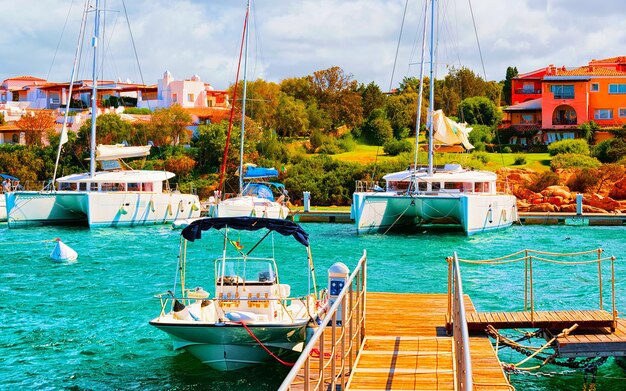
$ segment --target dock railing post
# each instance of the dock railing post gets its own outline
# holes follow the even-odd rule
[[[448,304],[446,324],[446,330],[448,335],[452,335],[452,287],[453,279],[452,281],[453,276],[452,271],[453,265],[453,261],[452,257],[447,257],[446,260],[448,264]]]
[[[528,251],[526,248],[524,257],[525,271],[524,292],[524,311],[528,311],[528,258]]]
[[[598,269],[599,289],[599,300],[600,310],[603,310],[603,296],[602,271],[601,264],[602,260],[601,259],[601,255],[603,251],[600,247],[597,251],[598,253]]]
[[[612,332],[617,326],[617,315],[615,299],[615,281],[614,266],[615,256],[611,256],[611,270],[612,292],[612,304],[613,324],[613,328]]]
[[[533,267],[532,256],[530,256],[529,259],[529,272],[530,294],[530,303],[531,321],[534,325],[534,298],[533,277]]]

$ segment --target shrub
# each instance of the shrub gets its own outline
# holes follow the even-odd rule
[[[488,154],[483,152],[476,152],[472,154],[472,159],[480,162],[483,164],[487,164],[489,160],[488,158]]]
[[[538,193],[550,186],[557,185],[560,179],[558,175],[552,171],[544,171],[546,172],[537,173],[530,184],[526,187],[534,192]]]
[[[479,142],[487,143],[491,143],[495,137],[494,129],[490,126],[484,125],[472,125],[472,131],[468,134],[468,138],[471,143],[475,145]]]
[[[151,114],[151,110],[148,108],[147,108],[128,107],[124,108],[124,113],[127,114],[138,114],[147,115]]]
[[[482,141],[478,141],[473,144],[474,146],[474,150],[478,152],[484,152],[486,149],[486,145]]]
[[[600,129],[599,125],[597,125],[594,121],[590,121],[580,125],[579,130],[580,128],[581,137],[587,141],[587,142],[591,142],[593,139],[594,132]]]
[[[596,186],[600,180],[600,178],[596,169],[588,168],[584,168],[571,176],[567,183],[567,185],[571,191],[580,192],[585,192],[590,189]]]
[[[339,139],[338,141],[337,139],[337,144],[342,151],[347,152],[353,151],[356,148],[357,144],[351,134],[347,134]]]
[[[597,159],[592,157],[583,155],[570,153],[565,154],[559,154],[554,157],[551,161],[551,166],[552,170],[560,169],[573,168],[598,168],[601,164]]]
[[[329,137],[325,135],[320,131],[319,130],[316,130],[312,131],[309,139],[313,152],[319,148],[328,141]]]
[[[517,155],[516,157],[515,155],[514,165],[523,165],[527,163],[526,157],[522,155]]]
[[[396,156],[403,152],[411,152],[413,147],[412,143],[406,140],[400,140],[392,139],[383,144],[383,149],[385,153],[391,156]]]
[[[605,140],[596,145],[593,151],[593,155],[600,161],[604,163],[613,163],[618,161],[626,156],[626,141],[622,139],[616,138]]]
[[[511,147],[507,146],[506,146],[502,149],[502,153],[512,153],[512,151]]]
[[[336,154],[343,152],[342,151],[338,145],[332,139],[328,139],[328,142],[324,143],[317,151],[318,153],[323,154],[333,155]]]
[[[551,156],[555,156],[559,154],[574,154],[589,155],[589,146],[586,140],[580,139],[568,139],[551,143],[548,147],[548,152]]]

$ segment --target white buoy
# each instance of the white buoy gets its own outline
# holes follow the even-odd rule
[[[76,260],[78,256],[77,252],[65,244],[59,239],[55,239],[57,243],[50,255],[51,259],[56,262],[72,262]]]

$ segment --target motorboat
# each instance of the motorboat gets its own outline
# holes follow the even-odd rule
[[[308,235],[298,224],[284,219],[274,219],[255,217],[231,217],[227,218],[202,218],[192,222],[182,230],[174,290],[157,295],[161,305],[160,315],[150,321],[151,325],[167,333],[172,340],[175,349],[184,349],[212,368],[221,371],[231,371],[255,365],[295,360],[304,347],[307,335],[307,328],[315,327],[326,311],[328,302],[323,293],[317,291],[314,274]],[[307,281],[308,293],[294,297],[291,293],[291,286],[281,282],[274,256],[274,234],[291,237],[307,249],[304,269],[309,269]],[[204,272],[196,276],[187,276],[187,270],[207,271],[206,245],[201,250],[195,249],[201,244],[192,243],[202,238],[202,231],[217,231],[223,235],[222,245],[215,249],[218,254],[214,261],[214,274],[212,278]],[[241,233],[252,235],[251,245],[245,244]],[[269,252],[268,256],[252,256],[259,248]],[[203,286],[213,286],[214,296],[205,290]],[[193,260],[187,258],[188,250],[197,256]],[[190,288],[187,281],[194,281],[194,286]],[[262,231],[257,233],[242,231]]]
[[[10,182],[14,183],[19,183],[19,179],[13,176],[8,174],[0,173],[0,180],[2,183],[0,186],[0,222],[7,220],[6,203],[5,193],[8,193],[14,190],[18,190],[13,184],[9,185]],[[8,180],[9,182],[5,182]],[[4,184],[7,183],[7,185]]]

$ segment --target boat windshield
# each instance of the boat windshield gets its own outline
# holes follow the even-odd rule
[[[239,257],[236,258],[216,259],[216,284],[233,285],[245,283],[249,284],[251,283],[272,284],[277,282],[276,266],[274,260],[269,258],[259,259],[254,259]]]

